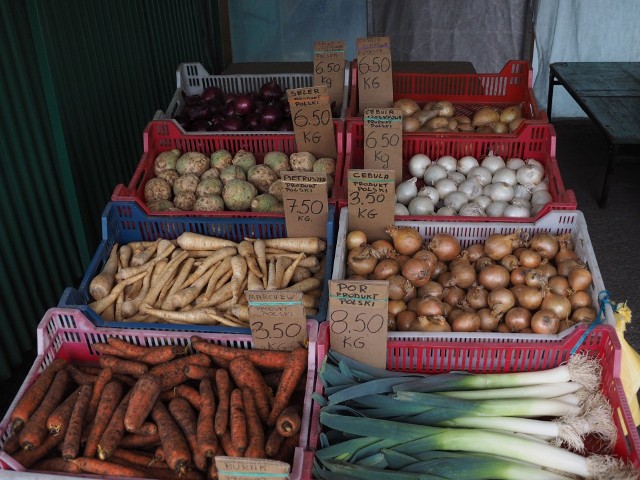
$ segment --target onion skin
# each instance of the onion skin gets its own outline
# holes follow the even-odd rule
[[[530,248],[540,254],[542,258],[549,260],[553,259],[559,251],[558,239],[554,236],[550,234],[541,232],[534,235],[531,239],[530,244]]]
[[[466,296],[466,292],[462,289],[456,286],[452,286],[450,287],[446,287],[443,292],[443,296],[442,301],[452,306],[456,306],[460,305],[463,300],[464,300]]]
[[[568,297],[574,292],[571,289],[568,281],[566,277],[556,275],[548,279],[548,287],[550,291],[556,294]]]
[[[355,230],[348,233],[346,239],[346,245],[347,251],[351,251],[355,248],[365,246],[367,242],[366,234],[360,230]]]
[[[467,263],[461,263],[454,266],[451,271],[453,281],[455,285],[461,288],[470,288],[476,281],[476,274],[475,270],[473,266]]]
[[[441,261],[438,261],[433,271],[432,276],[432,277],[436,278],[442,273],[448,271],[448,267],[446,263]]]
[[[564,296],[549,292],[545,296],[541,305],[541,310],[550,310],[554,312],[558,319],[563,319],[568,318],[571,313],[571,306],[569,300]]]
[[[512,235],[492,234],[485,240],[485,252],[487,256],[493,260],[499,261],[507,255],[511,254],[514,248],[512,244]]]
[[[560,326],[560,320],[556,314],[552,311],[543,309],[535,313],[531,319],[531,328],[534,333],[543,334],[557,334]]]
[[[520,266],[519,260],[518,259],[515,255],[511,254],[504,256],[500,261],[500,265],[507,269],[510,272],[514,269]]]
[[[357,247],[348,253],[347,264],[348,270],[352,273],[365,276],[370,275],[374,270],[377,264],[377,260],[369,247]]]
[[[402,266],[402,276],[409,280],[413,286],[418,287],[426,285],[431,279],[431,270],[427,261],[419,258],[411,258]]]
[[[428,316],[443,315],[442,303],[439,299],[432,297],[425,297],[420,300],[415,311],[420,316]]]
[[[443,292],[444,288],[441,284],[435,281],[431,280],[427,284],[423,286],[418,288],[417,292],[418,296],[423,297],[432,297],[442,299]]]
[[[392,243],[384,239],[380,239],[373,242],[370,246],[378,255],[378,258],[396,258],[396,253]]]
[[[522,286],[522,288],[515,294],[518,305],[525,308],[529,310],[535,310],[539,308],[542,304],[544,297],[542,291],[538,290],[537,288],[528,286]]]
[[[476,271],[478,271],[479,272],[485,268],[490,265],[494,265],[496,263],[492,259],[486,256],[484,256],[477,260],[475,264]]]
[[[410,227],[398,227],[391,225],[386,228],[386,233],[392,237],[394,248],[399,254],[406,255],[413,255],[422,248],[423,241],[422,237],[418,231]]]
[[[526,277],[526,275],[529,271],[529,269],[525,267],[519,266],[521,267],[517,267],[510,272],[510,280],[513,285],[524,285]]]
[[[462,249],[458,240],[452,235],[444,233],[440,233],[433,236],[427,247],[431,251],[435,254],[438,260],[443,261],[451,261],[460,255]]]
[[[572,313],[571,318],[572,321],[577,322],[592,323],[597,318],[597,313],[595,309],[591,307],[582,307],[577,309]]]
[[[396,329],[399,331],[411,331],[412,323],[416,321],[417,315],[415,311],[409,310],[404,310],[396,315]]]
[[[541,255],[537,252],[533,250],[524,248],[519,252],[518,258],[522,266],[529,268],[537,268],[540,264],[542,260]]]
[[[395,259],[386,258],[378,262],[373,272],[373,279],[378,280],[385,280],[394,275],[398,275],[400,273],[401,269],[398,263]]]
[[[400,300],[404,298],[408,293],[415,289],[415,288],[407,279],[400,275],[393,275],[387,279],[389,282],[389,298],[392,300]]]
[[[451,332],[451,327],[444,317],[440,316],[432,317],[431,318],[424,316],[418,316],[415,322],[412,323],[411,330],[413,331],[430,332]]]
[[[487,308],[488,304],[487,300],[488,298],[488,291],[484,287],[480,286],[476,286],[468,290],[466,296],[466,301],[469,306],[474,309],[478,310]]]
[[[397,314],[403,311],[407,310],[407,306],[404,301],[400,300],[389,300],[388,305],[388,312],[390,316],[396,317]]]
[[[531,326],[532,314],[528,309],[521,307],[512,307],[506,314],[504,318],[505,323],[512,333],[517,333]]]
[[[556,263],[557,267],[557,271],[558,275],[567,277],[571,270],[576,268],[584,266],[578,260],[568,259],[561,262]]]
[[[491,291],[488,296],[488,305],[494,315],[497,316],[503,314],[513,308],[516,300],[514,294],[506,288],[498,288]]]
[[[592,300],[590,296],[587,292],[583,290],[578,290],[580,291],[573,292],[568,298],[570,302],[572,310],[576,310],[583,307],[588,307],[592,305]]]
[[[475,332],[479,330],[480,326],[480,317],[474,312],[462,312],[453,319],[451,323],[451,327],[452,331],[457,332]]]
[[[472,263],[476,262],[478,259],[486,255],[484,245],[480,243],[468,246],[465,251],[467,255],[468,260]]]
[[[478,283],[485,287],[486,289],[491,290],[499,288],[505,288],[509,286],[511,277],[509,271],[504,267],[500,265],[489,265],[479,272],[478,277]]]
[[[567,277],[570,287],[574,291],[586,290],[590,285],[592,281],[592,276],[590,272],[587,268],[579,267],[571,270]]]
[[[491,332],[496,330],[500,322],[500,319],[492,314],[490,308],[482,308],[476,312],[480,320],[479,331]]]

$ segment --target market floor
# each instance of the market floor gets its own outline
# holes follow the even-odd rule
[[[640,283],[638,273],[640,269],[640,256],[635,250],[640,244],[640,155],[633,160],[620,161],[611,176],[611,187],[607,209],[599,209],[598,203],[606,163],[607,143],[604,137],[588,119],[553,120],[557,135],[557,158],[565,188],[574,190],[578,203],[578,209],[584,213],[590,237],[604,282],[612,300],[619,302],[627,301],[635,317],[627,330],[626,339],[635,350],[640,351]],[[33,352],[25,364],[15,368],[12,378],[0,384],[0,419],[4,414],[14,398],[33,361]]]

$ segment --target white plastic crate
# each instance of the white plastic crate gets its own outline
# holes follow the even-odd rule
[[[585,219],[582,211],[555,210],[533,223],[470,222],[462,221],[395,221],[396,226],[410,226],[416,228],[427,241],[437,233],[449,233],[457,238],[463,248],[483,240],[493,233],[510,234],[519,230],[530,235],[543,231],[556,235],[570,233],[574,242],[576,254],[586,265],[592,275],[592,284],[588,291],[592,298],[594,307],[599,308],[598,295],[605,287],[588,233]],[[532,340],[545,341],[556,341],[564,337],[574,330],[575,326],[553,335],[487,332],[388,332],[389,339],[404,340],[463,341],[467,342],[498,341],[528,341]],[[348,232],[348,207],[340,210],[338,235],[336,243],[332,279],[339,280],[346,278],[346,236]],[[615,326],[613,311],[610,305],[605,304],[604,323]]]
[[[176,73],[177,88],[167,108],[164,112],[158,110],[154,116],[154,120],[171,119],[184,108],[183,92],[187,95],[200,95],[206,87],[214,86],[219,87],[226,93],[257,92],[264,83],[274,80],[284,89],[311,87],[313,83],[313,74],[296,73],[248,74],[224,75],[210,75],[201,63],[183,63],[178,66]],[[339,119],[344,122],[348,105],[349,83],[349,77],[350,73],[349,62],[345,62],[345,72],[342,107]],[[242,132],[218,132],[227,134],[240,133]],[[268,132],[272,134],[280,132]]]

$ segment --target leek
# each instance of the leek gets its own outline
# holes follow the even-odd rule
[[[479,390],[466,390],[456,391],[434,392],[439,395],[470,400],[487,399],[522,398],[553,398],[576,392],[583,388],[578,382],[564,382],[560,383],[538,384],[529,386]]]

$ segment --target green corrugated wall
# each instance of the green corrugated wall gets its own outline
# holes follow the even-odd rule
[[[9,376],[13,366],[32,359],[27,355],[34,347],[36,326],[46,310],[55,306],[65,286],[77,286],[100,240],[100,216],[117,182],[127,184],[142,154],[142,131],[157,109],[165,109],[175,90],[175,69],[180,62],[202,62],[211,72],[219,69],[211,43],[211,24],[215,22],[216,2],[212,0],[24,0],[0,0],[0,126],[0,153],[2,160],[0,215],[0,380]]]

